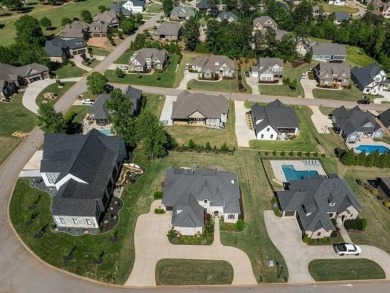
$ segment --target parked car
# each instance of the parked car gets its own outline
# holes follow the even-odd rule
[[[249,71],[246,71],[245,74],[246,77],[250,77],[250,75]]]
[[[118,68],[122,70],[128,70],[129,68],[129,66],[125,65],[119,65]]]
[[[358,256],[362,251],[360,247],[354,244],[348,243],[345,243],[341,244],[337,244],[333,245],[335,252],[341,256],[346,255],[354,255]]]
[[[363,96],[362,99],[357,101],[358,104],[370,104],[370,98],[366,96]]]
[[[93,105],[95,101],[96,100],[88,99],[83,99],[82,102],[83,105]]]

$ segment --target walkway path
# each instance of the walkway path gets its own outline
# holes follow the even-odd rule
[[[366,245],[360,245],[362,249],[360,256],[350,256],[346,255],[342,257],[336,254],[333,249],[332,245],[313,246],[309,246],[303,243],[301,239],[301,230],[295,217],[287,218],[276,217],[273,211],[264,211],[264,218],[268,234],[275,246],[279,249],[285,260],[289,269],[289,283],[315,283],[309,272],[308,266],[311,261],[317,259],[349,259],[364,258],[372,260],[382,267],[386,275],[386,279],[390,279],[390,255],[378,248]]]
[[[310,117],[318,133],[330,133],[328,129],[333,127],[331,121],[326,115],[322,114],[318,106],[309,106],[313,113],[314,114]],[[314,80],[310,80],[310,79],[306,77],[307,78],[302,78],[300,81],[302,86],[304,90],[304,95],[306,99],[314,99],[313,92],[313,90],[318,87],[316,87],[316,81]]]
[[[81,69],[82,69],[88,72],[92,71],[93,68],[87,66],[83,64],[82,63],[83,60],[80,55],[75,55],[73,59],[70,59],[70,61],[75,63],[75,65]]]
[[[254,130],[250,130],[248,126],[247,127],[246,117],[246,113],[251,110],[245,108],[245,102],[241,101],[234,101],[235,109],[235,130],[237,141],[238,146],[241,147],[249,147],[249,141],[252,140],[256,139],[255,135]]]
[[[46,79],[42,80],[36,81],[28,85],[23,95],[22,102],[23,106],[32,112],[36,114],[38,113],[38,106],[36,103],[36,99],[41,92],[47,87],[52,84],[56,82],[56,80],[54,79]],[[69,78],[61,79],[61,82],[76,82],[83,78],[81,77],[77,77],[75,78]]]
[[[348,233],[345,228],[343,222],[342,224],[341,219],[338,219],[337,222],[337,226],[340,230],[339,231],[345,243],[353,243]]]
[[[180,259],[195,259],[218,260],[224,260],[228,262],[233,266],[234,272],[233,285],[244,285],[242,284],[252,285],[257,284],[252,268],[251,263],[247,255],[241,250],[233,247],[223,246],[219,239],[219,218],[215,222],[215,240],[213,244],[209,246],[193,245],[174,245],[169,242],[166,235],[170,228],[171,212],[161,215],[154,214],[154,209],[160,205],[162,201],[155,201],[151,206],[150,212],[139,216],[137,222],[135,232],[135,251],[136,257],[133,269],[131,274],[125,285],[134,286],[156,286],[155,277],[155,270],[156,264],[159,260],[167,258]]]

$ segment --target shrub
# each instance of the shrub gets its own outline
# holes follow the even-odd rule
[[[165,210],[161,208],[157,208],[154,210],[155,214],[165,214]]]
[[[337,232],[336,231],[332,231],[331,234],[330,238],[331,237],[333,238],[337,237]]]
[[[281,156],[285,156],[285,151],[283,151],[281,152],[280,153]]]
[[[318,157],[318,153],[316,152],[312,155],[314,155],[314,157]]]
[[[265,156],[268,156],[268,152],[266,150],[264,153]]]
[[[390,201],[386,201],[385,203],[384,201],[384,206],[388,208],[390,208]]]
[[[276,156],[276,151],[275,150],[272,152],[273,156]]]
[[[298,157],[301,157],[302,156],[302,152],[300,150],[297,154]]]
[[[325,154],[321,154],[321,157],[324,158],[325,158],[326,155]]]
[[[293,151],[290,151],[288,155],[290,156],[294,156],[294,155]]]
[[[229,147],[227,145],[225,141],[221,146],[220,149],[222,151],[229,151]]]
[[[163,192],[161,191],[156,191],[154,194],[154,198],[155,200],[162,199],[163,195]]]
[[[344,225],[347,231],[348,230],[357,230],[362,231],[366,229],[367,225],[367,220],[362,218],[358,218],[356,219],[352,219],[346,220],[344,221]]]
[[[381,201],[385,198],[381,195],[378,195],[377,198],[377,199]]]
[[[307,157],[309,157],[310,156],[310,152],[306,152],[305,155]]]
[[[374,196],[378,195],[378,190],[376,188],[372,188],[370,192],[372,193],[370,194],[376,195]]]
[[[357,184],[361,186],[363,183],[363,179],[361,178],[357,178],[355,181]]]
[[[188,148],[193,149],[197,146],[196,145],[192,139],[190,139],[188,144]]]
[[[244,221],[241,219],[239,219],[236,223],[236,227],[237,231],[243,231],[246,225]]]
[[[310,241],[310,237],[309,239],[308,235],[305,234],[302,239],[303,242],[305,243],[309,243]]]

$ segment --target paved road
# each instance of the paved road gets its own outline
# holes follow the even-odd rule
[[[133,269],[130,276],[125,284],[131,286],[155,286],[155,271],[156,263],[161,259],[169,258],[190,259],[224,260],[230,263],[234,269],[233,285],[257,285],[256,280],[254,276],[251,263],[247,254],[241,250],[234,247],[225,246],[220,243],[219,220],[215,220],[215,229],[214,233],[215,237],[213,244],[209,246],[195,245],[172,245],[168,240],[166,235],[170,227],[172,212],[168,212],[162,215],[156,215],[153,210],[161,205],[161,200],[153,202],[149,213],[139,216],[137,220],[135,232],[135,253],[136,257]]]

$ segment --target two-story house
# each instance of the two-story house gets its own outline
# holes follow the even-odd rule
[[[270,83],[277,82],[283,78],[283,61],[279,58],[274,58],[267,57],[263,58],[259,58],[257,64],[251,68],[252,76],[258,78],[259,82],[266,82]]]
[[[190,19],[190,17],[195,17],[195,12],[191,7],[181,6],[177,6],[173,8],[170,14],[170,20],[173,21],[181,21]]]
[[[145,9],[144,7],[145,3],[143,0],[129,0],[121,2],[121,6],[125,9],[132,12],[134,14],[138,13],[142,13]]]
[[[328,62],[341,63],[345,61],[346,59],[346,45],[342,44],[332,43],[315,43],[310,45],[309,50],[312,54],[312,59],[317,61],[324,62]]]
[[[154,69],[159,70],[164,70],[168,64],[169,58],[168,53],[165,49],[161,50],[154,48],[144,48],[134,52],[130,59],[129,64],[129,70],[139,72],[149,72]]]
[[[66,60],[73,56],[87,53],[87,42],[82,38],[76,39],[67,39],[67,40],[57,37],[46,41],[45,44],[44,49],[47,54],[52,62],[56,62],[61,63]]]
[[[220,171],[213,169],[192,169],[169,168],[166,172],[164,186],[164,191],[162,201],[163,208],[172,212],[172,218],[170,228],[176,231],[182,235],[197,235],[202,234],[202,229],[205,223],[205,213],[215,217],[223,216],[226,223],[236,223],[239,218],[242,214],[240,206],[240,191],[237,174],[232,172]]]
[[[90,24],[87,23],[83,21],[76,20],[71,23],[65,25],[64,28],[62,38],[66,40],[69,39],[78,39],[82,38],[86,40],[89,38],[89,30]]]
[[[122,138],[113,136],[106,136],[97,130],[93,129],[86,135],[45,134],[40,172],[44,183],[47,187],[53,189],[54,193],[52,199],[51,212],[56,226],[62,228],[77,228],[98,229],[111,199],[115,185],[116,180],[119,175],[122,164],[126,156],[125,144]]]
[[[318,175],[313,177],[305,177],[300,180],[294,180],[287,183],[284,191],[276,191],[276,197],[282,212],[282,217],[296,217],[303,234],[312,239],[317,239],[331,236],[332,231],[337,230],[332,221],[332,219],[342,223],[346,220],[357,218],[362,207],[357,200],[355,195],[346,180],[338,177],[338,175],[330,175],[327,177]]]
[[[210,79],[227,78],[231,78],[235,76],[235,69],[236,71],[235,63],[233,60],[225,56],[219,55],[204,55],[196,58],[189,62],[189,66],[192,71],[197,72],[200,79]]]
[[[345,141],[346,144],[354,143],[358,142],[362,137],[367,137],[379,139],[384,135],[384,131],[381,127],[375,120],[371,113],[363,111],[357,106],[352,109],[348,110],[343,106],[336,109],[331,114],[332,118],[331,118],[335,129]]]
[[[288,32],[284,31],[285,30],[278,29],[278,25],[277,24],[271,17],[267,16],[262,16],[254,19],[252,23],[253,26],[252,31],[252,36],[255,36],[260,33],[264,35],[265,34],[267,30],[271,29],[275,31],[276,37],[275,35],[276,40],[280,41]]]
[[[360,68],[356,66],[356,67],[352,68],[351,73],[351,77],[355,84],[364,94],[377,95],[380,89],[390,89],[390,81],[387,77],[385,71],[378,64],[374,63],[364,67]]]
[[[202,126],[220,129],[224,128],[227,121],[229,108],[227,99],[221,95],[216,96],[197,93],[191,94],[186,90],[177,96],[177,100],[173,102],[173,106],[171,118],[174,125],[179,125]]]
[[[180,36],[181,26],[179,23],[168,22],[164,22],[159,26],[157,27],[156,31],[152,34],[153,40],[168,41],[176,41],[178,40]]]
[[[319,86],[324,87],[346,87],[350,85],[351,79],[351,70],[349,65],[345,63],[320,63],[313,68],[314,77],[317,81]]]
[[[295,112],[292,108],[286,106],[278,99],[265,106],[261,106],[257,104],[253,105],[251,109],[251,113],[256,139],[263,140],[276,140],[281,139],[288,136],[297,136],[299,133],[299,121],[297,116]]]
[[[93,17],[93,22],[105,23],[106,24],[111,28],[119,28],[119,20],[118,20],[116,12],[113,10],[107,10],[102,13],[98,14],[97,15]]]

